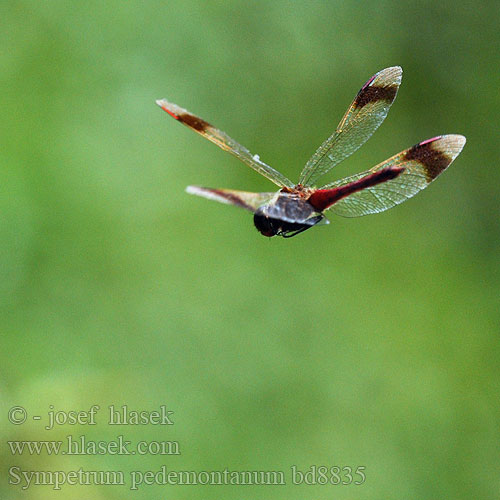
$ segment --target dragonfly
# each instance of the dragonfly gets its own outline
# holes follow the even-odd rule
[[[382,212],[402,203],[415,195],[426,187],[446,169],[462,151],[466,141],[464,136],[455,134],[441,135],[421,142],[395,155],[366,171],[316,187],[316,182],[338,164],[359,149],[372,135],[385,119],[401,85],[402,67],[394,66],[379,71],[365,83],[352,102],[332,135],[326,139],[304,166],[297,184],[291,181],[225,133],[198,116],[164,99],[156,100],[157,104],[172,117],[234,156],[279,187],[278,191],[260,193],[228,189],[218,189],[196,186],[187,186],[186,191],[191,194],[243,208],[253,213],[254,226],[265,237],[280,236],[287,238],[294,236],[314,226],[329,223],[323,212],[328,211],[343,217],[355,217]]]

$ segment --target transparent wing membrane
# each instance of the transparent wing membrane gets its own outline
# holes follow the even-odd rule
[[[356,217],[381,212],[391,208],[403,202],[412,197],[427,186],[451,164],[461,151],[466,141],[465,137],[458,135],[443,135],[420,143],[388,159],[369,170],[337,181],[326,185],[322,189],[333,189],[348,185],[374,173],[389,168],[393,169],[398,168],[404,169],[402,173],[395,178],[368,188],[355,192],[333,204],[329,209],[337,215],[348,217]]]
[[[231,153],[250,167],[280,187],[287,187],[291,188],[295,185],[291,181],[279,172],[260,160],[259,155],[252,155],[249,150],[230,137],[225,133],[211,125],[201,118],[174,104],[164,99],[155,101],[159,106],[171,116],[218,146],[222,149]]]
[[[401,82],[402,70],[399,66],[383,69],[372,77],[361,89],[349,107],[334,133],[325,141],[308,161],[302,171],[300,176],[299,183],[306,186],[312,186],[318,178],[325,174],[336,165],[352,154],[366,142],[385,119],[394,100]]]

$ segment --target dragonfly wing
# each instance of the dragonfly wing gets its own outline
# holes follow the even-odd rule
[[[234,190],[226,189],[214,189],[195,186],[187,186],[186,192],[220,202],[222,203],[235,205],[248,210],[254,212],[262,205],[268,203],[276,196],[276,193],[257,193]]]
[[[317,211],[322,212],[341,200],[353,194],[386,182],[395,178],[403,173],[406,169],[399,167],[387,167],[365,175],[361,174],[355,176],[349,177],[350,182],[336,186],[331,188],[315,190],[309,198],[308,201]]]
[[[407,200],[426,187],[452,163],[464,147],[466,140],[462,135],[442,135],[422,142],[386,160],[368,171],[334,182],[323,187],[322,190],[338,188],[358,181],[362,178],[383,170],[404,169],[401,173],[394,178],[368,188],[353,193],[333,204],[329,209],[336,214],[345,217],[356,217],[384,211]]]
[[[336,165],[352,154],[366,142],[385,119],[394,100],[401,82],[402,70],[399,66],[383,69],[373,76],[361,89],[349,107],[334,133],[322,144],[306,164],[300,175],[299,184],[310,186],[320,177],[325,174]]]
[[[159,106],[171,116],[226,151],[231,153],[260,174],[267,178],[280,187],[287,187],[291,188],[295,185],[282,174],[260,160],[259,155],[252,155],[250,151],[230,137],[222,131],[216,128],[201,118],[182,108],[174,104],[169,102],[165,99],[155,101]]]

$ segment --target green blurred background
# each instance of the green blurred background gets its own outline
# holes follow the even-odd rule
[[[499,498],[499,287],[498,48],[498,2],[414,2],[394,0],[379,2],[200,2],[52,1],[4,1],[0,7],[1,173],[0,226],[2,498],[140,499],[351,499],[422,498],[491,499]],[[274,189],[268,181],[168,117],[153,102],[163,96],[213,122],[293,180],[316,147],[330,134],[359,88],[374,72],[393,64],[404,68],[403,85],[387,120],[367,145],[332,172],[325,181],[360,171],[417,142],[444,133],[462,133],[469,139],[462,155],[436,183],[405,205],[380,215],[356,219],[331,218],[333,223],[288,240],[259,236],[247,212],[184,194],[186,184],[260,191]],[[163,464],[170,470],[284,470],[287,486],[145,486],[133,492],[126,486],[67,486],[56,492],[49,486],[8,486],[9,466],[27,470],[159,470]],[[95,440],[177,440],[181,456],[12,456],[6,440],[62,440],[69,434]],[[366,481],[362,486],[291,485],[290,466],[306,471],[312,465],[365,466]],[[108,427],[106,409],[111,404],[150,411],[165,405],[174,412],[175,426]],[[50,404],[57,410],[88,410],[93,403],[101,406],[97,426],[61,426],[48,432],[31,415],[47,416]],[[16,404],[27,408],[29,419],[24,425],[9,425],[6,411]]]

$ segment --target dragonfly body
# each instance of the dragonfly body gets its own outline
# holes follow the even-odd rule
[[[188,186],[186,192],[225,203],[235,205],[253,212],[255,225],[261,234],[268,237],[276,236],[291,237],[316,225],[329,223],[323,212],[328,210],[345,217],[353,217],[381,212],[405,201],[423,189],[447,168],[461,151],[465,143],[465,137],[453,134],[434,137],[405,150],[364,172],[330,183],[318,188],[314,185],[318,179],[364,144],[384,120],[396,96],[401,81],[402,71],[399,66],[383,69],[369,79],[357,94],[334,132],[318,149],[302,169],[298,185],[292,182],[226,134],[190,112],[165,100],[160,100],[156,103],[171,116],[225,150],[231,153],[281,188],[277,192],[256,193],[234,190]]]
[[[282,190],[278,192],[276,197],[271,202],[260,207],[254,212],[254,224],[261,234],[270,237],[276,235],[281,235],[285,237],[293,236],[317,224],[323,220],[326,220],[324,216],[315,209],[308,200],[310,194],[305,195],[297,186],[293,191],[286,191]]]
[[[305,188],[299,184],[291,190],[283,188],[271,202],[258,208],[254,215],[254,223],[257,229],[265,236],[280,235],[284,237],[291,237],[321,222],[328,224],[328,219],[321,213],[327,208],[342,199],[358,191],[368,188],[395,178],[402,173],[405,169],[393,167],[384,169],[361,178],[344,186],[331,189],[318,190]]]

